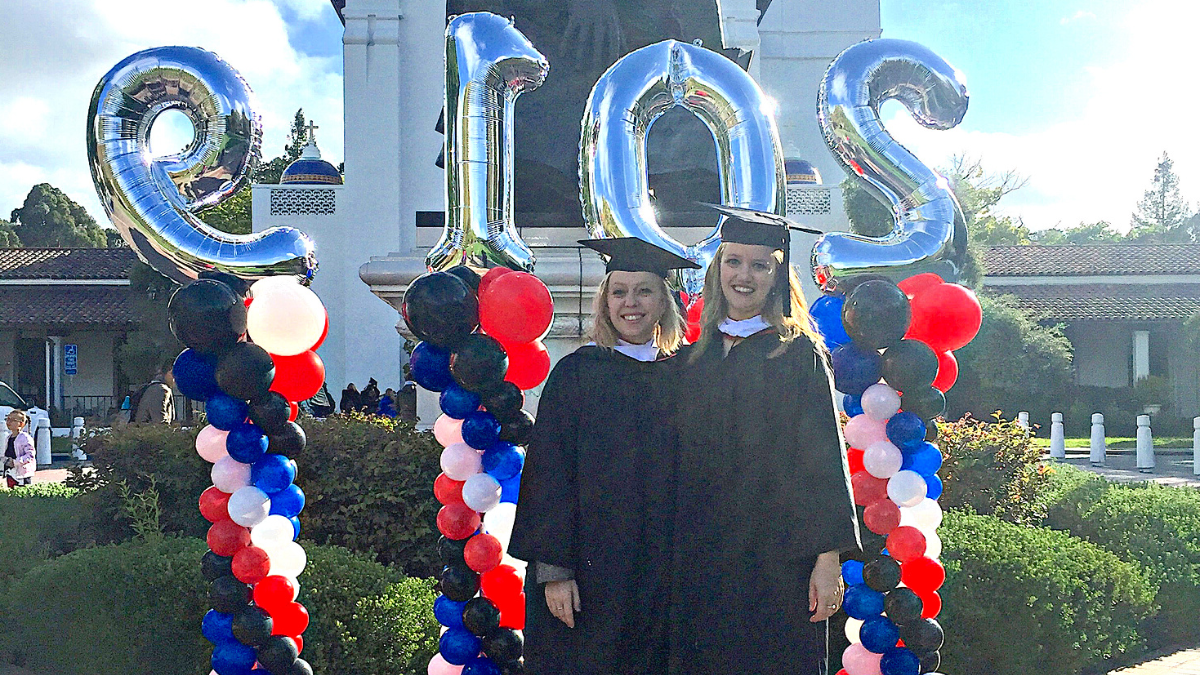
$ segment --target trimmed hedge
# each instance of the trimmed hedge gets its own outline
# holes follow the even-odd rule
[[[1044,514],[1040,497],[1049,485],[1048,470],[1041,463],[1041,450],[1035,446],[1029,433],[1014,422],[999,420],[987,423],[967,417],[959,421],[940,423],[937,443],[945,456],[939,475],[944,484],[944,492],[939,501],[944,509],[965,507],[977,513],[997,516],[1010,522],[1032,524],[1039,523]]]
[[[0,588],[8,588],[11,581],[46,559],[77,548],[81,542],[80,524],[84,516],[84,506],[75,497],[77,491],[58,484],[36,484],[12,490],[0,490]]]

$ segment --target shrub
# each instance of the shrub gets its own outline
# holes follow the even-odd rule
[[[72,550],[78,546],[82,537],[80,530],[84,509],[77,499],[73,499],[76,491],[58,484],[39,484],[18,489],[0,491],[0,584],[0,588],[7,588],[12,580],[47,558]]]
[[[1138,568],[1093,544],[1053,530],[1012,524],[991,516],[948,512],[939,533],[944,543],[943,561],[948,577],[941,591],[945,606],[939,619],[946,631],[941,672],[1025,675],[1029,673],[1071,673],[1142,649],[1137,626],[1152,611],[1154,587]]]
[[[379,597],[366,597],[359,601],[354,615],[345,628],[344,637],[351,647],[344,672],[378,675],[422,675],[426,672],[429,661],[437,651],[440,628],[433,616],[431,609],[436,595],[433,580],[408,578],[389,586]]]
[[[940,424],[938,443],[945,459],[939,474],[944,483],[944,494],[939,500],[943,508],[967,507],[978,513],[997,516],[1015,523],[1038,523],[1043,514],[1039,497],[1048,484],[1047,469],[1040,463],[1041,451],[1035,446],[1026,430],[1010,420],[992,423],[966,418],[957,422]]]

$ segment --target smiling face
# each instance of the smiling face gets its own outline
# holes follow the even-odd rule
[[[614,271],[609,275],[606,299],[606,303],[610,321],[622,339],[632,344],[643,344],[654,338],[655,330],[667,307],[669,299],[664,291],[664,284],[660,278],[649,272],[636,272]]]
[[[780,266],[774,250],[767,246],[732,243],[725,243],[720,270],[722,293],[728,305],[728,317],[735,320],[745,320],[761,314],[771,290],[776,282],[775,277]]]

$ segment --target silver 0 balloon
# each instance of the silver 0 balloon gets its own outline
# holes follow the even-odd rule
[[[637,237],[701,264],[701,269],[681,271],[679,281],[689,295],[696,298],[702,290],[705,271],[720,243],[719,226],[696,245],[684,245],[660,228],[650,195],[647,165],[647,137],[654,122],[672,107],[681,106],[695,114],[710,130],[717,148],[722,204],[783,215],[785,177],[782,149],[773,112],[774,104],[748,74],[728,58],[699,46],[667,40],[635,51],[621,58],[600,77],[589,96],[582,123],[580,154],[580,188],[584,220],[593,238]]]
[[[437,272],[461,264],[484,267],[488,261],[509,268],[532,271],[535,257],[518,235],[514,220],[514,103],[519,96],[540,86],[549,72],[549,62],[509,20],[490,13],[470,13],[453,18],[446,30],[445,175],[446,220],[442,236],[426,257],[426,265]]]
[[[171,46],[148,49],[129,56],[112,68],[98,83],[91,98],[87,123],[87,147],[92,177],[101,202],[113,224],[141,259],[163,274],[185,283],[210,270],[227,271],[249,280],[274,275],[292,275],[308,280],[318,267],[313,242],[301,231],[283,226],[252,235],[232,235],[207,226],[194,212],[221,203],[242,187],[259,155],[262,125],[250,89],[239,73],[212,52],[190,47]],[[159,114],[172,109],[181,111],[193,125],[195,135],[186,148],[176,155],[153,158],[149,146],[150,130]]]
[[[966,256],[966,229],[962,212],[946,179],[925,165],[887,132],[879,117],[879,107],[887,100],[899,100],[923,127],[944,130],[958,125],[968,108],[968,94],[962,74],[923,45],[904,40],[880,39],[853,44],[834,59],[824,76],[818,95],[818,116],[826,142],[835,156],[874,195],[893,210],[896,225],[889,235],[877,238],[848,233],[829,233],[816,240],[812,255],[812,270],[818,285],[827,291],[836,291],[841,281],[860,274],[880,274],[898,280],[919,272],[937,272],[948,281],[956,280]]]

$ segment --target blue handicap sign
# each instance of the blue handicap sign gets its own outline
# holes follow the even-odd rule
[[[64,371],[66,375],[77,375],[78,367],[78,350],[76,344],[64,344]]]

